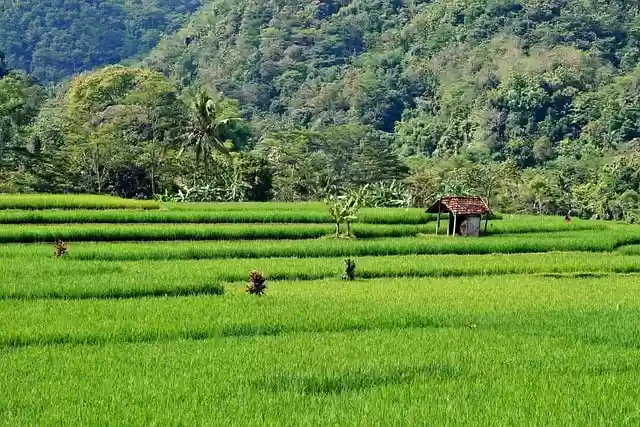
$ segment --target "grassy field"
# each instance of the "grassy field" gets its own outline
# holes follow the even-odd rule
[[[205,204],[198,209],[170,210],[174,205],[166,204],[162,210],[112,210],[105,212],[88,209],[80,210],[33,210],[29,211],[19,210],[0,210],[0,224],[54,224],[77,223],[234,223],[333,223],[325,207],[318,208],[294,210],[290,209],[279,209],[276,204],[269,204],[261,209],[248,207],[244,210],[239,210],[234,205],[230,205],[225,209],[215,209],[207,210]],[[423,224],[434,220],[432,216],[424,214],[423,209],[363,209],[359,214],[356,222],[360,222],[372,224]]]
[[[640,227],[589,220],[565,224],[563,218],[506,216],[489,224],[489,236],[478,238],[434,236],[435,223],[420,210],[389,209],[365,210],[354,227],[355,239],[329,238],[332,228],[322,204],[160,204],[154,212],[115,203],[106,208],[104,198],[31,197],[0,196],[1,207],[0,217],[0,303],[0,425],[424,425],[640,425],[640,328]],[[268,277],[266,294],[260,298],[244,293],[248,272],[257,269]],[[344,257],[353,257],[357,264],[355,281],[342,280]],[[53,239],[69,239],[67,257],[53,257]]]
[[[259,239],[317,239],[331,234],[335,228],[329,224],[72,224],[38,225],[30,224],[28,225],[0,225],[0,243],[50,242],[59,239],[74,241],[138,241],[213,240]],[[397,224],[393,225],[367,224],[354,224],[351,229],[354,235],[361,238],[384,237],[415,236],[419,234],[432,232],[435,228],[428,225],[417,225]]]

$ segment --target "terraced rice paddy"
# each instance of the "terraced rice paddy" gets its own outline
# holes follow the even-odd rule
[[[321,204],[238,204],[160,205],[157,210],[131,209],[93,198],[95,205],[57,198],[54,203],[11,201],[4,195],[0,205],[24,208],[0,210],[0,415],[0,424],[9,425],[425,425],[638,425],[640,421],[640,251],[639,226],[574,220],[569,226],[560,218],[512,217],[507,215],[490,223],[488,236],[477,238],[434,236],[434,222],[419,210],[365,210],[353,227],[357,239],[327,238],[333,227]],[[243,291],[250,269],[262,271],[269,279],[264,297],[249,296]],[[344,257],[355,258],[357,281],[341,281]],[[55,238],[69,239],[67,257],[54,259],[52,243]]]

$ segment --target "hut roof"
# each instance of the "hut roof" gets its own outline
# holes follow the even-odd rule
[[[479,197],[457,196],[450,196],[446,197],[443,197],[436,201],[433,206],[425,211],[429,213],[436,213],[440,212],[444,213],[448,213],[448,212],[460,215],[474,215],[489,214],[490,210],[486,203]]]

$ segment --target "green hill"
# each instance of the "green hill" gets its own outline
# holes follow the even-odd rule
[[[640,26],[637,2],[585,0],[435,1],[408,0],[238,1],[216,0],[206,7],[173,39],[163,41],[148,60],[148,64],[165,71],[183,84],[208,83],[239,101],[249,112],[260,117],[274,116],[296,124],[324,124],[351,121],[367,123],[385,131],[393,131],[398,120],[405,119],[400,134],[418,135],[425,150],[442,149],[438,141],[457,138],[469,141],[478,133],[504,141],[513,136],[546,137],[556,141],[577,133],[580,120],[567,118],[571,106],[584,92],[592,92],[610,83],[615,75],[633,72],[640,55],[638,33]],[[194,39],[187,47],[183,40]],[[504,98],[507,93],[519,98]]]
[[[9,66],[27,71],[42,81],[55,81],[78,72],[113,63],[147,52],[155,45],[163,33],[177,30],[188,14],[196,10],[201,4],[201,0],[6,0],[0,3],[0,50],[5,52]]]

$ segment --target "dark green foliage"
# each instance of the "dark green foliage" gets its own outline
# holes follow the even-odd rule
[[[343,277],[344,280],[348,280],[351,281],[355,280],[356,274],[356,264],[354,260],[350,258],[346,259],[345,260],[345,271]]]
[[[107,191],[114,195],[125,198],[133,198],[146,199],[152,197],[152,187],[150,178],[146,169],[142,167],[133,165],[123,167],[115,172],[107,187]]]
[[[37,165],[37,159],[32,155],[39,147],[36,141],[30,141],[28,129],[34,119],[38,113],[39,107],[45,96],[43,88],[37,84],[31,77],[19,72],[13,71],[9,72],[4,65],[0,56],[0,87],[0,192],[20,190],[24,189],[24,181],[28,179],[28,175]],[[7,172],[20,170],[23,175],[17,176]]]
[[[600,203],[622,198],[624,191],[596,191],[604,178],[597,173],[611,154],[625,149],[624,145],[640,135],[636,125],[637,57],[638,6],[622,2],[603,3],[592,0],[546,3],[530,0],[516,0],[509,3],[456,2],[425,2],[418,7],[389,0],[370,2],[355,0],[349,3],[325,2],[312,5],[292,0],[285,9],[269,4],[215,2],[216,13],[201,10],[187,32],[194,37],[187,50],[181,40],[163,42],[147,62],[167,69],[177,81],[190,86],[203,77],[228,95],[239,100],[245,112],[264,129],[301,127],[314,130],[267,134],[258,146],[274,164],[274,197],[282,201],[324,198],[332,186],[346,187],[403,179],[410,166],[406,200],[423,207],[436,195],[446,193],[481,194],[502,210],[561,214],[584,203],[575,197],[585,191],[573,188],[589,181],[588,194]],[[601,217],[625,217],[622,206],[635,199],[631,192]],[[577,209],[582,217],[597,209]],[[225,57],[224,65],[209,60],[216,57]]]
[[[195,94],[189,102],[189,110],[185,132],[182,137],[183,143],[180,154],[188,147],[195,153],[196,163],[202,163],[206,171],[210,165],[210,159],[214,152],[220,152],[227,155],[233,147],[227,146],[227,141],[231,141],[232,127],[241,119],[237,117],[227,117],[219,101],[212,98],[205,91],[201,90]]]
[[[201,0],[154,0],[150,1],[98,0],[53,0],[44,2],[37,0],[3,1],[0,7],[0,50],[5,50],[7,63],[12,67],[27,71],[42,81],[55,81],[79,72],[114,63],[146,52],[153,48],[163,33],[170,33],[178,29],[188,14],[200,7]]]
[[[362,198],[361,202],[363,207],[381,208],[384,207],[408,207],[412,205],[411,195],[408,187],[401,181],[391,180],[393,181],[385,181],[375,182],[365,185],[362,189]]]
[[[266,278],[260,273],[256,271],[252,271],[250,274],[250,281],[246,288],[246,293],[259,296],[263,295],[266,289]]]
[[[1,51],[0,52],[0,79],[4,78],[7,73],[8,75],[9,70],[7,66],[5,58],[5,54]]]
[[[198,7],[200,2],[125,3],[113,0],[75,5],[72,0],[57,0],[34,11],[33,1],[9,2],[0,17],[0,41],[20,39],[7,48],[7,67],[0,62],[0,130],[1,191],[86,192],[145,197],[166,194],[166,200],[240,201],[273,199],[280,201],[320,200],[367,186],[366,206],[426,206],[440,194],[482,195],[496,211],[565,215],[570,209],[576,216],[639,221],[640,190],[636,177],[640,114],[636,106],[640,101],[639,6],[628,2],[512,0],[508,2],[352,0],[262,2],[214,0],[198,10],[177,34],[164,37],[139,68],[111,67],[76,78],[42,105],[43,89],[30,78],[7,70],[17,64],[44,81],[142,52],[155,43],[160,28],[177,29],[185,13]],[[116,35],[124,25],[127,40],[136,39],[135,50],[119,48]],[[16,33],[14,23],[38,23]],[[86,24],[93,29],[68,42]],[[200,102],[189,102],[187,93],[200,93]],[[235,153],[231,158],[216,155],[217,151]],[[61,64],[47,65],[54,58]]]

